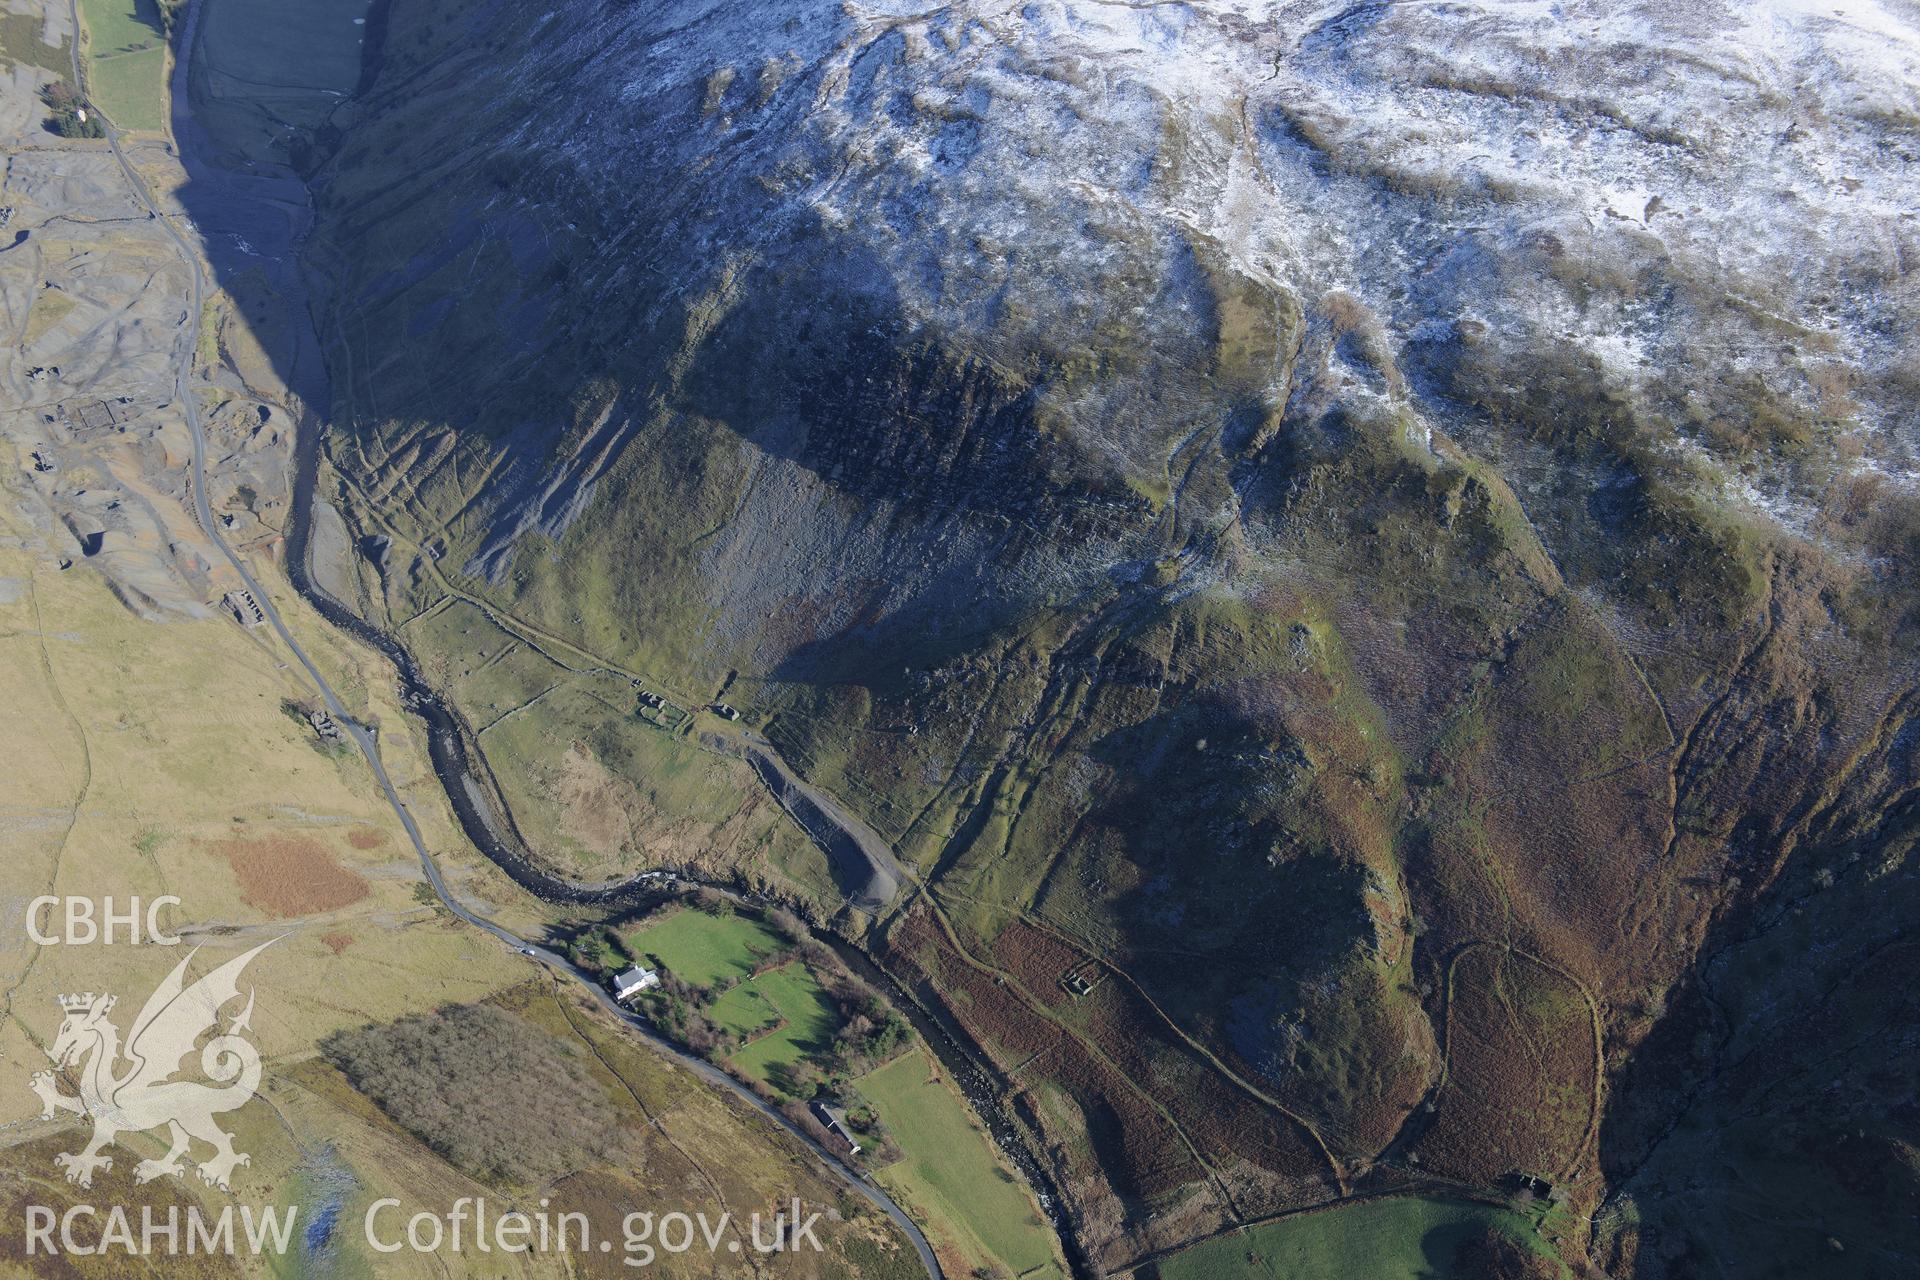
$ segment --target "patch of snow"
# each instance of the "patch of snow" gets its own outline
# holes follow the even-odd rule
[[[1213,274],[1227,272],[1315,307],[1334,293],[1349,293],[1392,334],[1427,340],[1472,317],[1505,347],[1564,343],[1585,351],[1626,388],[1734,385],[1751,379],[1813,411],[1816,364],[1849,364],[1868,454],[1895,472],[1920,453],[1920,429],[1902,407],[1876,399],[1877,375],[1919,347],[1909,263],[1920,250],[1920,12],[1906,0],[1428,0],[1361,6],[1330,0],[952,0],[788,0],[777,12],[715,0],[660,0],[554,54],[602,64],[633,145],[669,151],[659,170],[687,175],[685,191],[648,192],[638,205],[715,263],[830,233],[911,318],[981,345],[1085,345],[1123,320],[1147,349],[1194,340]],[[541,154],[562,157],[620,202],[633,200],[629,159],[597,118],[556,117]],[[1111,403],[1090,397],[1073,407],[1090,451],[1133,456]],[[664,139],[656,121],[692,102],[698,121]],[[1738,495],[1762,511],[1786,511],[1763,487]]]

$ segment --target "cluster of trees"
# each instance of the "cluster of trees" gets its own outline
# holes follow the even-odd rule
[[[661,983],[651,998],[649,1012],[655,1023],[694,1052],[710,1058],[733,1046],[735,1038],[707,1016],[704,1010],[728,984],[721,984],[715,989],[688,983],[670,971],[661,969]]]
[[[74,88],[65,81],[56,81],[42,88],[41,97],[51,114],[47,127],[60,136],[71,138],[101,138],[105,136],[104,123],[95,111],[88,110],[86,102]]]
[[[299,726],[304,740],[311,749],[331,758],[342,758],[354,752],[354,747],[344,733],[333,738],[324,738],[317,732],[310,716],[326,710],[324,703],[316,697],[283,698],[280,703],[280,710]],[[377,727],[377,719],[370,716],[364,721],[371,727]]]
[[[832,1150],[840,1149],[830,1133],[819,1121],[805,1103],[792,1101],[778,1103],[779,1111],[803,1132],[822,1145]],[[763,1093],[769,1100],[773,1100],[769,1094]]]
[[[828,1056],[828,1064],[833,1075],[850,1077],[864,1074],[901,1053],[911,1045],[911,1029],[906,1020],[869,986],[842,970],[823,972],[823,984],[839,1005],[841,1025]]]
[[[760,957],[745,976],[727,978],[708,986],[694,985],[663,969],[652,1012],[656,1022],[693,1050],[707,1057],[735,1046],[736,1037],[713,1022],[703,1011],[735,985],[797,960],[806,966],[840,1010],[840,1028],[820,1064],[800,1064],[812,1074],[783,1084],[787,1092],[806,1098],[814,1093],[813,1083],[860,1075],[902,1052],[911,1042],[911,1027],[875,990],[845,970],[835,953],[805,933],[804,927],[788,913],[787,918],[795,928],[790,932],[778,919],[771,922],[790,938],[804,937],[797,945]]]
[[[611,926],[598,926],[579,933],[567,940],[566,949],[570,960],[579,967],[594,973],[609,973],[622,968],[633,962],[620,937]]]
[[[766,920],[770,927],[797,945],[806,943],[812,940],[812,934],[807,925],[794,913],[784,908],[775,907],[767,913]]]
[[[323,1054],[382,1111],[449,1162],[470,1175],[494,1184],[539,1183],[613,1154],[620,1115],[574,1051],[519,1016],[490,1003],[444,1006],[435,1012],[331,1035],[321,1046]]]
[[[911,1025],[873,988],[848,971],[838,956],[814,936],[806,923],[791,910],[772,907],[761,919],[788,944],[756,959],[746,974],[727,977],[706,986],[690,982],[660,964],[660,985],[647,995],[647,1014],[659,1028],[697,1054],[714,1061],[738,1046],[740,1037],[716,1023],[706,1012],[716,1000],[740,983],[796,961],[807,968],[839,1010],[839,1026],[831,1045],[811,1059],[771,1071],[773,1086],[745,1077],[742,1081],[771,1103],[833,1095],[842,1091],[847,1081],[897,1056],[912,1044]],[[591,971],[608,972],[635,961],[613,927],[601,925],[580,930],[567,944],[572,960]],[[732,914],[737,908],[732,899],[701,887],[686,897],[685,905],[712,915]],[[883,1152],[889,1147],[883,1129],[862,1133],[864,1143]],[[794,1118],[810,1130],[815,1124],[802,1105]]]
[[[808,1100],[844,1095],[849,1081],[896,1057],[912,1045],[912,1027],[877,991],[848,970],[835,952],[816,938],[801,917],[783,908],[771,908],[761,919],[788,944],[756,959],[747,972],[701,986],[659,964],[660,985],[645,996],[648,1016],[660,1029],[693,1052],[715,1062],[738,1046],[741,1037],[712,1020],[707,1011],[715,1001],[740,983],[796,961],[804,965],[838,1009],[839,1024],[831,1044],[808,1059],[770,1068],[767,1082],[735,1073],[748,1087],[829,1148],[837,1143],[806,1106]],[[582,927],[567,943],[571,957],[584,968],[605,973],[637,961],[613,926]],[[883,1165],[901,1157],[885,1126],[870,1109],[855,1110],[847,1116],[863,1147],[862,1159]],[[739,908],[726,896],[701,887],[687,896],[684,905],[711,915],[730,915]]]

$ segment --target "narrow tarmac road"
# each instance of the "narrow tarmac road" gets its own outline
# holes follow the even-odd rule
[[[429,884],[450,912],[514,950],[585,985],[602,1007],[633,1029],[651,1048],[737,1098],[808,1147],[823,1165],[890,1217],[911,1240],[930,1280],[946,1280],[923,1233],[890,1196],[852,1169],[754,1093],[709,1062],[686,1053],[654,1032],[645,1021],[623,1007],[592,977],[559,954],[537,946],[464,906],[450,891],[406,803],[400,797],[382,761],[375,736],[352,719],[326,678],[289,630],[271,597],[221,535],[208,501],[205,474],[206,439],[193,384],[194,339],[206,296],[206,275],[200,254],[168,213],[162,210],[122,149],[118,128],[102,114],[106,141],[137,200],[164,229],[188,269],[191,284],[188,317],[177,346],[175,390],[193,440],[190,479],[195,517],[208,539],[253,594],[277,635],[306,671],[332,717],[350,733],[412,843]],[[78,33],[82,29],[77,0],[68,0],[76,34],[71,46],[75,84],[85,85]],[[194,4],[180,42],[181,58],[189,57],[202,5]]]

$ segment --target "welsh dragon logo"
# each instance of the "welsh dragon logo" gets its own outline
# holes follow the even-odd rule
[[[30,1083],[43,1102],[43,1120],[63,1111],[87,1116],[95,1128],[84,1150],[54,1157],[69,1182],[88,1188],[96,1171],[110,1170],[113,1158],[102,1153],[120,1134],[167,1127],[171,1148],[160,1160],[143,1160],[134,1168],[137,1183],[183,1173],[192,1140],[212,1145],[215,1154],[198,1164],[198,1175],[205,1183],[227,1191],[233,1170],[251,1158],[234,1150],[231,1136],[215,1124],[214,1116],[240,1107],[255,1093],[262,1071],[257,1048],[244,1037],[254,1008],[251,987],[243,1011],[199,1049],[200,1070],[217,1085],[172,1078],[206,1033],[217,1030],[221,1009],[239,997],[239,975],[268,942],[224,964],[187,986],[185,979],[191,953],[164,979],[141,1008],[122,1047],[119,1029],[107,1018],[117,1002],[112,994],[59,996],[65,1018],[48,1053],[60,1069],[78,1069],[79,1094],[64,1094],[51,1070],[35,1073]]]

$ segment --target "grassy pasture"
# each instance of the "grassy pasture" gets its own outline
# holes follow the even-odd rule
[[[408,642],[425,655],[431,677],[450,690],[480,728],[565,680],[569,672],[496,626],[481,611],[465,601],[455,599],[410,621],[401,630]]]
[[[467,713],[508,806],[536,852],[574,877],[608,879],[659,866],[697,866],[724,876],[745,863],[758,863],[754,873],[797,895],[821,899],[833,882],[824,859],[767,795],[745,763],[703,749],[641,706],[631,681],[599,670],[571,670],[497,624],[472,603],[453,597],[407,621],[401,632],[421,658],[427,675]]]
[[[827,1048],[838,1023],[838,1012],[813,975],[797,962],[767,972],[730,990],[710,1007],[709,1015],[723,1027],[749,1032],[777,1021],[779,1025],[755,1038],[729,1058],[733,1065],[757,1079],[766,1080],[772,1068],[791,1066]]]
[[[709,1010],[709,1015],[717,1025],[730,1034],[743,1039],[754,1037],[770,1031],[780,1023],[782,1014],[762,992],[742,987],[737,997],[720,999]]]
[[[857,1089],[874,1107],[906,1157],[878,1173],[879,1181],[917,1210],[916,1215],[943,1246],[964,1255],[968,1270],[996,1265],[1025,1280],[1057,1280],[1061,1273],[1049,1228],[1015,1176],[1006,1169],[992,1143],[925,1050],[915,1049],[857,1080]]]
[[[778,952],[788,944],[759,922],[741,915],[719,916],[684,908],[645,923],[624,940],[631,954],[648,956],[685,981],[704,987],[729,978],[744,978],[760,958]]]
[[[165,125],[167,56],[159,11],[153,0],[80,0],[80,12],[89,34],[89,94],[119,129],[159,131]]]
[[[1533,1251],[1531,1222],[1517,1214],[1487,1206],[1423,1197],[1397,1197],[1299,1216],[1206,1241],[1157,1264],[1160,1280],[1366,1280],[1442,1280],[1455,1274],[1453,1260],[1461,1245],[1489,1226]]]
[[[81,0],[82,15],[92,39],[92,56],[102,58],[158,47],[163,39],[163,28],[158,8],[153,0]]]

